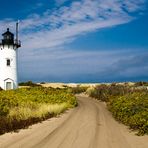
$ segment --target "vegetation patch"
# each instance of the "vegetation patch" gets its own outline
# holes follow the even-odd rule
[[[133,93],[127,94],[123,96],[117,97],[113,98],[115,99],[110,100],[109,108],[111,112],[112,112],[114,117],[119,121],[120,121],[125,124],[130,126],[131,129],[138,130],[138,135],[148,134],[148,93],[146,92],[135,92]]]
[[[37,122],[42,121],[50,117],[56,116],[57,115],[69,108],[71,108],[77,105],[77,102],[75,96],[67,89],[57,89],[51,88],[35,87],[32,87],[28,88],[23,88],[15,90],[5,91],[0,91],[0,134],[2,134],[6,132],[13,131],[18,129],[27,127],[28,126]]]
[[[137,82],[136,81],[135,86],[148,86],[148,82],[139,81],[141,82]]]
[[[119,121],[130,127],[131,129],[138,130],[138,133],[136,134],[141,135],[148,134],[148,90],[146,89],[137,89],[136,85],[131,87],[127,85],[121,85],[113,84],[109,86],[105,85],[101,85],[91,89],[89,88],[87,91],[87,92],[90,96],[102,101],[106,101],[109,109],[112,113],[115,118]]]
[[[85,86],[81,86],[79,85],[75,87],[71,87],[71,92],[74,94],[78,94],[86,92],[86,90],[89,88]]]
[[[19,86],[28,86],[33,87],[42,86],[31,81],[26,81],[28,82],[21,82],[20,81]]]

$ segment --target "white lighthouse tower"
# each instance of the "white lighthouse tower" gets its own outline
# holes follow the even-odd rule
[[[2,34],[3,38],[1,42],[0,43],[0,87],[5,90],[14,89],[16,89],[18,87],[17,68],[17,64],[18,48],[21,47],[21,44],[19,40],[18,39],[18,24],[17,22],[16,29],[16,39],[14,39],[14,34],[9,31],[9,29],[8,27],[6,32]]]

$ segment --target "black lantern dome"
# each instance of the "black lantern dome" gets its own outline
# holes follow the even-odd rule
[[[9,31],[9,29],[8,27],[6,32],[2,34],[3,38],[1,43],[0,44],[2,46],[8,45],[8,47],[11,46],[15,47],[13,48],[17,48],[21,47],[21,43],[17,38],[15,41],[14,36],[14,34]]]
[[[13,45],[14,43],[14,34],[9,31],[9,28],[7,28],[7,31],[1,35],[3,36],[2,43],[3,44]]]

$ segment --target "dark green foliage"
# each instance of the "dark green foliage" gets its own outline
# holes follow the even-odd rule
[[[47,84],[45,82],[41,82],[40,84]]]
[[[23,82],[19,83],[19,86],[31,86],[32,87],[41,86],[41,85],[34,83],[31,81],[26,81],[28,82]]]
[[[134,86],[137,86],[135,87],[140,86],[148,86],[148,82],[139,81],[141,82],[136,82]]]
[[[71,87],[71,90],[73,94],[77,94],[81,93],[86,92],[86,91],[88,87],[80,86],[79,85],[76,87]]]
[[[89,94],[90,96],[98,99],[102,101],[109,101],[110,97],[118,96],[123,95],[131,91],[129,87],[127,86],[112,84],[113,85],[109,85],[101,84],[103,85],[99,85],[94,88]]]
[[[2,98],[4,99],[0,100],[1,104],[0,102],[0,116],[6,116],[9,112],[9,106],[6,104],[9,104],[9,100],[6,98]]]

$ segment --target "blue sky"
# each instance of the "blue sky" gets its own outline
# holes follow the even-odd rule
[[[19,49],[19,81],[25,81],[30,80],[34,81],[63,82],[106,82],[141,81],[148,81],[148,4],[147,0],[82,0],[21,0],[1,1],[0,18],[0,32],[3,33],[8,26],[12,32],[15,32],[15,23],[19,18],[20,22],[20,32],[19,36],[23,46]]]

